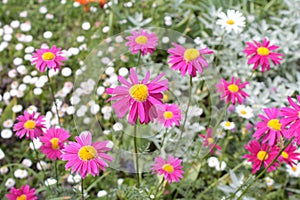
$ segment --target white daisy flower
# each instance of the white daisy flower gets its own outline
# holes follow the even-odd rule
[[[6,139],[8,139],[12,137],[13,132],[9,129],[3,129],[1,132],[1,138]]]
[[[23,165],[29,168],[30,167],[32,166],[32,161],[29,159],[25,158],[22,162],[22,166]]]
[[[70,174],[67,179],[67,182],[70,183],[79,183],[81,180],[81,176],[77,174],[74,176]]]
[[[8,178],[6,182],[5,181],[5,186],[8,188],[12,188],[15,184],[16,183],[14,179],[12,178]]]
[[[252,108],[251,108],[247,106],[247,107],[243,105],[239,105],[236,107],[236,111],[239,116],[243,118],[248,119],[252,118],[254,116]]]
[[[41,162],[38,162],[36,166],[39,171],[40,169],[40,171],[48,169],[50,166],[49,164],[44,161],[39,161]]]
[[[235,126],[234,122],[227,121],[223,121],[220,125],[222,125],[220,126],[224,128],[223,129],[227,130],[231,130],[235,128]]]
[[[14,172],[14,176],[17,178],[18,178],[22,179],[27,177],[28,175],[28,174],[27,170],[18,169]]]
[[[223,12],[222,12],[217,16],[221,19],[218,19],[216,23],[219,25],[229,33],[233,30],[236,33],[240,33],[243,29],[245,26],[245,18],[242,14],[241,12],[233,10],[227,10],[227,15]]]
[[[219,161],[217,157],[211,157],[209,158],[208,158],[207,162],[209,167],[217,167],[215,166],[219,165]]]
[[[270,187],[271,186],[274,184],[274,180],[272,178],[268,177],[266,177],[265,182],[266,180],[266,185]]]
[[[4,157],[5,159],[5,154],[0,147],[0,159],[1,161]]]
[[[285,167],[287,167],[287,171],[290,176],[293,177],[300,177],[300,162],[296,165],[295,165],[292,167],[288,165]]]
[[[108,194],[107,191],[103,190],[102,190],[98,192],[97,195],[98,198],[106,196]]]
[[[53,178],[50,178],[46,179],[44,183],[45,183],[46,186],[50,186],[56,184],[57,182],[57,180]]]
[[[225,170],[225,169],[227,165],[224,161],[220,161],[222,162],[218,162],[220,163],[215,166],[215,167],[217,171],[221,171]]]
[[[0,168],[0,174],[2,175],[7,174],[9,170],[7,166],[3,166],[1,167]]]
[[[13,120],[12,119],[8,119],[3,122],[3,127],[7,128],[11,128],[13,125]]]
[[[36,151],[38,149],[42,146],[42,143],[41,143],[39,138],[34,138],[32,142],[30,142],[29,146],[33,151],[35,147]]]

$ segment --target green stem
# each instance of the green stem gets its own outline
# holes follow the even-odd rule
[[[287,147],[294,139],[294,138],[293,136],[281,150],[268,166],[259,174],[256,176],[254,180],[249,183],[238,198],[238,200],[240,200],[241,199],[243,195],[245,195],[248,190],[262,175],[275,163],[282,153]],[[231,197],[235,197],[235,196],[239,190],[240,191],[243,188],[244,184],[240,186],[230,197],[231,199]]]
[[[138,156],[137,141],[137,126],[135,123],[134,130],[134,151],[135,159],[136,167],[137,181],[137,185],[138,189],[140,187],[140,183],[139,170]]]
[[[138,74],[139,65],[141,58],[141,51],[139,51],[138,55],[138,59],[137,63],[136,72]]]
[[[247,78],[246,81],[249,82],[252,78],[255,72],[253,69],[251,73]]]
[[[229,173],[227,173],[215,181],[210,185],[200,194],[199,199],[212,188],[214,187],[220,182],[226,179],[229,175]],[[233,169],[232,168],[232,172],[234,172],[242,166],[243,166],[243,163],[241,163],[238,165]]]
[[[37,150],[35,146],[34,141],[32,141],[34,151],[35,151],[36,158],[38,163],[39,163],[43,173],[45,179],[46,176],[45,171],[43,167],[41,162],[40,161]]]
[[[218,120],[213,128],[213,133],[214,133],[216,129],[219,125],[223,119],[223,118],[225,115],[228,108],[230,104],[230,102],[228,102],[225,107],[223,111],[218,119]]]
[[[163,147],[164,143],[166,135],[167,135],[168,129],[166,127],[165,132],[163,136],[163,139],[161,145],[161,150]]]
[[[164,177],[163,176],[162,180],[156,189],[156,191],[157,191],[155,196],[158,197],[158,194],[160,190],[160,188],[164,181]]]
[[[181,131],[180,135],[179,140],[181,140],[184,130],[187,119],[187,116],[188,112],[191,102],[192,87],[193,85],[192,80],[192,76],[190,76],[190,81],[189,96],[188,103],[187,107],[185,111],[185,118],[182,126],[181,127]],[[176,148],[177,150],[177,147],[178,143],[177,143]]]
[[[47,73],[48,81],[49,79],[50,90],[52,97],[56,110],[56,114],[58,118],[58,122],[60,127],[62,127],[61,124],[59,115],[58,108],[56,101],[53,87],[52,82],[52,81],[49,75],[49,70]]]
[[[59,183],[58,179],[58,175],[57,162],[59,161],[55,160],[54,162],[55,170],[55,174],[57,182],[56,181],[56,186],[59,187],[59,184],[58,181]]]
[[[82,200],[84,200],[84,179],[81,179],[81,196]]]

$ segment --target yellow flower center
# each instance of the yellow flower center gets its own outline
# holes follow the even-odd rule
[[[228,19],[226,22],[228,23],[226,24],[233,25],[235,23],[232,19]]]
[[[213,144],[214,143],[214,139],[212,138],[207,138],[207,140],[209,144]]]
[[[239,112],[243,115],[247,114],[248,113],[244,110],[242,110]]]
[[[173,113],[170,111],[165,111],[164,114],[164,118],[167,119],[171,119],[173,117]]]
[[[231,126],[231,122],[227,121],[226,120],[225,125],[226,127]]]
[[[169,97],[167,96],[169,95],[164,94],[163,96],[163,100],[166,101],[167,101]]]
[[[92,146],[89,145],[81,147],[78,153],[80,159],[84,161],[88,161],[93,159],[97,157],[97,150]]]
[[[294,171],[298,170],[297,169],[297,166],[293,166],[292,169]]]
[[[257,159],[261,160],[259,161],[267,160],[269,156],[267,152],[262,150],[260,151],[259,151],[257,155]]]
[[[148,38],[145,36],[138,36],[135,40],[136,43],[141,44],[146,44],[148,42]]]
[[[162,168],[163,170],[169,173],[172,173],[174,171],[174,167],[172,165],[168,164],[164,164]]]
[[[261,56],[266,56],[270,54],[268,53],[270,53],[268,48],[264,47],[260,47],[257,49],[257,53]]]
[[[239,87],[235,84],[230,84],[227,88],[230,92],[235,93],[239,91]]]
[[[267,126],[271,129],[276,131],[280,131],[281,129],[282,124],[280,123],[278,119],[273,119],[268,121]]]
[[[59,149],[59,139],[57,138],[52,138],[50,141],[52,145],[52,149],[56,150]]]
[[[298,113],[298,117],[300,118],[300,110]]]
[[[132,86],[129,90],[129,92],[132,98],[133,98],[137,101],[140,102],[144,102],[148,97],[148,87],[146,85],[142,84],[136,84]]]
[[[24,194],[20,195],[22,196],[18,196],[16,200],[27,200],[27,196]]]
[[[56,57],[55,56],[52,52],[45,52],[47,53],[43,53],[42,58],[44,60],[49,61],[47,60],[52,60]]]
[[[184,54],[184,58],[187,62],[197,59],[200,55],[199,51],[197,49],[191,48],[186,50],[185,50]]]
[[[289,154],[287,152],[283,151],[281,155],[283,158],[288,159],[289,158]]]
[[[31,120],[29,120],[24,123],[24,128],[26,129],[30,129],[31,130],[35,129],[36,125],[35,121]]]

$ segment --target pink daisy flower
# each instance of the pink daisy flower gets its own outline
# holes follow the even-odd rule
[[[120,119],[129,111],[128,121],[132,126],[136,123],[138,116],[141,124],[145,123],[146,124],[153,120],[157,115],[156,110],[154,105],[158,105],[162,104],[162,100],[163,96],[162,92],[168,89],[168,81],[164,79],[165,80],[159,80],[164,76],[163,72],[151,81],[149,81],[150,77],[150,72],[148,71],[145,78],[140,82],[138,78],[137,74],[133,68],[131,68],[129,78],[130,82],[121,76],[119,76],[119,80],[124,86],[118,86],[115,88],[107,88],[106,91],[107,94],[113,95],[113,97],[109,98],[108,101],[117,100],[112,106]]]
[[[291,139],[289,138],[295,137],[294,140],[294,142],[298,144],[299,146],[300,144],[300,125],[297,125],[293,126],[293,128],[288,128],[290,129],[286,130],[286,138]]]
[[[274,66],[278,65],[282,59],[283,54],[282,54],[275,52],[270,52],[278,48],[278,46],[272,45],[270,45],[270,41],[269,41],[265,38],[264,38],[262,43],[257,42],[253,40],[254,43],[248,42],[246,42],[247,46],[244,51],[247,55],[252,57],[248,60],[248,64],[254,64],[253,69],[257,69],[260,64],[262,68],[262,72],[265,72],[266,70],[270,70],[270,63],[269,59],[273,62]]]
[[[232,77],[230,82],[226,82],[226,80],[222,79],[221,78],[221,83],[216,84],[217,90],[217,92],[221,93],[221,99],[225,99],[226,103],[228,103],[231,101],[234,106],[237,101],[240,105],[249,95],[247,93],[242,90],[250,82],[245,82],[243,83],[242,84],[240,79],[237,79],[236,82],[234,77]]]
[[[16,131],[16,135],[20,138],[22,138],[25,134],[26,138],[27,139],[32,139],[38,137],[42,134],[43,134],[43,128],[46,128],[45,124],[45,117],[38,114],[34,112],[31,114],[29,114],[25,109],[24,114],[17,117],[18,123],[15,124],[13,128],[14,131]]]
[[[44,49],[36,49],[36,51],[37,52],[33,53],[31,64],[36,64],[36,69],[40,71],[40,72],[44,72],[47,66],[49,69],[53,68],[56,72],[57,68],[59,70],[62,65],[64,64],[61,62],[66,60],[66,58],[62,56],[61,48],[56,48],[55,44],[51,49],[46,48]]]
[[[61,155],[62,155],[61,150],[63,149],[64,145],[64,144],[70,136],[69,132],[66,130],[62,128],[57,128],[53,127],[49,129],[48,129],[44,135],[40,137],[40,141],[44,144],[40,147],[41,152],[45,154],[46,155],[48,159],[57,160],[55,159],[60,159]]]
[[[166,161],[161,157],[154,158],[156,163],[152,165],[153,174],[156,173],[157,173],[160,175],[164,175],[164,178],[170,183],[175,182],[179,182],[179,179],[183,178],[183,173],[182,166],[181,164],[182,160],[178,158],[174,158],[173,156],[169,156],[167,160]]]
[[[8,200],[36,200],[37,198],[37,196],[35,194],[35,188],[30,188],[30,186],[28,185],[24,185],[23,187],[22,185],[20,189],[18,189],[14,188],[14,187],[10,189],[10,193],[5,195]]]
[[[264,169],[265,168],[274,160],[278,153],[278,149],[276,146],[272,147],[271,147],[266,144],[262,144],[262,147],[257,140],[251,140],[246,146],[245,144],[245,149],[247,149],[250,153],[243,156],[243,158],[248,158],[248,161],[253,163],[252,168],[252,172],[253,174],[260,169],[260,168],[263,164]],[[274,164],[267,170],[268,172],[276,170],[276,167],[280,166],[278,162],[274,162]]]
[[[297,150],[297,147],[292,145],[291,143],[290,145],[288,145],[286,149],[282,152],[280,157],[279,158],[280,161],[283,161],[292,167],[295,165],[297,165],[297,161],[299,161],[300,159],[300,154]]]
[[[182,46],[175,43],[172,45],[176,47],[174,48],[169,48],[168,53],[172,55],[168,58],[171,59],[167,62],[171,65],[171,69],[175,70],[179,70],[183,77],[187,71],[190,76],[195,77],[197,70],[201,75],[203,71],[203,68],[207,68],[208,67],[208,63],[207,62],[202,55],[207,54],[213,54],[213,51],[207,48],[206,48],[199,50],[192,48],[186,49]]]
[[[110,141],[96,142],[92,143],[92,136],[89,132],[87,133],[81,133],[80,136],[76,136],[75,138],[77,142],[71,142],[63,149],[63,153],[61,156],[62,160],[67,160],[66,169],[72,168],[71,173],[79,173],[82,178],[85,178],[87,174],[91,174],[93,176],[98,175],[100,171],[99,168],[104,171],[108,164],[104,160],[111,162],[114,159],[106,153],[104,153],[112,149],[112,145]]]
[[[257,116],[263,120],[255,124],[257,129],[255,132],[252,137],[255,137],[258,141],[258,139],[263,138],[261,143],[268,143],[269,146],[272,146],[276,144],[280,141],[280,137],[282,136],[286,138],[288,136],[287,135],[283,126],[279,118],[279,109],[275,108],[265,108],[264,111],[266,115],[267,116],[259,114],[260,115]]]
[[[213,129],[211,128],[207,128],[207,130],[206,135],[201,134],[197,135],[201,137],[204,139],[202,145],[204,147],[209,147],[211,155],[212,154],[214,153],[214,148],[219,149],[217,150],[222,150],[222,148],[216,144],[213,138]]]
[[[175,125],[180,126],[180,121],[182,118],[181,114],[181,110],[179,109],[177,104],[162,104],[164,105],[160,106],[157,107],[157,111],[158,115],[157,120],[159,123],[164,124],[165,127],[171,127]]]
[[[292,99],[291,97],[288,97],[288,101],[289,101],[291,107],[284,107],[280,109],[280,114],[282,117],[282,122],[284,126],[290,125],[290,129],[294,129],[300,125],[300,105],[296,104]],[[297,95],[297,99],[299,103],[300,101],[300,95]]]
[[[156,51],[156,47],[158,43],[158,39],[155,33],[149,33],[146,31],[142,29],[140,29],[139,32],[133,31],[132,32],[133,35],[131,36],[126,37],[126,39],[129,41],[124,45],[129,46],[129,47],[132,52],[132,54],[136,54],[140,52],[143,56],[147,54],[148,53],[152,54],[155,49]]]

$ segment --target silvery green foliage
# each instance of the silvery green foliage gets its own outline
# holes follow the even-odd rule
[[[218,189],[219,189],[225,193],[227,195],[229,195],[233,193],[243,184],[244,180],[244,175],[242,174],[238,176],[233,172],[235,171],[230,170],[229,173],[231,181],[232,182],[228,185],[219,184]],[[244,196],[243,195],[242,200],[255,200],[255,198],[253,198]],[[235,198],[233,199],[236,199],[242,194],[238,193],[237,193]]]
[[[239,34],[227,33],[216,24],[217,16],[221,11],[226,12],[225,9],[212,7],[205,13],[198,17],[199,23],[202,23],[207,29],[211,30],[211,34],[201,31],[201,41],[216,51],[216,58],[215,63],[221,72],[223,77],[228,79],[232,76],[238,77],[245,81],[249,78],[253,68],[247,64],[247,58],[243,51],[246,46],[245,42],[254,40],[261,42],[264,37],[268,38],[272,44],[279,46],[278,52],[283,53],[284,57],[281,65],[274,67],[271,63],[271,71],[263,73],[257,71],[250,81],[250,83],[246,90],[250,95],[247,102],[252,105],[254,109],[268,107],[281,107],[287,102],[286,97],[299,92],[299,88],[297,83],[299,79],[298,66],[297,62],[300,58],[300,54],[298,50],[300,46],[299,38],[300,34],[300,22],[299,18],[300,8],[300,1],[285,0],[283,9],[277,14],[267,13],[272,16],[263,19],[259,19],[251,13],[242,12],[246,18],[246,28]],[[240,10],[238,4],[236,10]]]
[[[133,26],[132,27],[136,28],[140,28],[145,26],[151,22],[152,20],[152,18],[150,18],[144,19],[143,17],[143,13],[140,13],[136,12],[134,17],[128,16],[128,20],[132,23]]]

